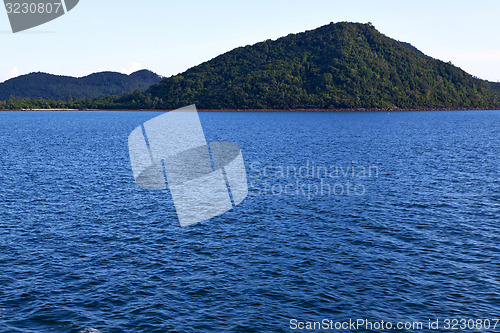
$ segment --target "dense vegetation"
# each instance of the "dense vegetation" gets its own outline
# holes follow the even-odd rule
[[[195,103],[201,109],[399,109],[456,108],[500,108],[500,84],[492,83],[478,79],[451,64],[428,57],[410,44],[394,40],[380,33],[371,24],[345,23],[327,25],[311,31],[287,36],[274,41],[270,40],[250,46],[240,47],[152,86],[144,92],[138,90],[120,95],[60,102],[55,100],[11,100],[0,104],[0,108],[26,108],[30,107],[112,109],[172,109]]]
[[[99,109],[103,110],[110,109],[125,109],[129,110],[142,109],[158,109],[162,101],[156,97],[154,98],[149,94],[143,92],[139,89],[135,89],[133,92],[121,95],[113,95],[104,97],[96,98],[70,99],[66,100],[47,99],[39,98],[34,99],[26,98],[14,98],[4,101],[0,101],[0,110],[15,110],[38,109],[78,109],[82,110],[89,109]]]
[[[129,75],[113,72],[106,72],[96,73],[80,78],[53,75],[44,73],[33,73],[17,77],[0,84],[0,100],[17,99],[33,99],[56,100],[65,101],[73,99],[95,98],[110,95],[122,94],[131,92],[135,89],[145,90],[154,84],[159,82],[163,79],[152,71],[142,70]]]
[[[498,105],[498,96],[494,94],[489,83],[475,78],[451,64],[428,57],[409,44],[396,41],[385,36],[369,24],[340,23],[324,26],[312,31],[287,36],[274,41],[267,41],[251,46],[241,47],[191,69],[180,75],[166,79],[148,90],[150,94],[163,100],[162,107],[173,108],[195,103],[201,108],[214,109],[223,108],[254,109],[271,108],[284,109],[307,108],[335,109],[340,108],[421,108],[485,107]]]

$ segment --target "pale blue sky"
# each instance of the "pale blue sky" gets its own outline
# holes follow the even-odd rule
[[[469,1],[457,0],[383,1],[274,0],[230,1],[225,0],[199,1],[142,0],[138,1],[108,0],[80,0],[79,5],[65,16],[24,33],[11,34],[6,11],[0,8],[0,43],[1,47],[0,82],[17,74],[39,71],[65,75],[82,76],[98,71],[110,70],[128,73],[145,67],[165,76],[176,74],[234,48],[319,27],[333,21],[372,22],[378,30],[390,37],[411,43],[428,55],[445,61],[449,61],[474,75],[493,81],[500,81],[500,19],[500,0],[483,0]]]

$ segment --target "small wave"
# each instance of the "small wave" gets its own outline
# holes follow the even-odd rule
[[[80,329],[79,333],[102,333],[98,330],[93,328],[85,328],[81,330]]]

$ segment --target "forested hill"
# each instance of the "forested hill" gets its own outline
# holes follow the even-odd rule
[[[193,68],[179,75],[168,78],[148,90],[150,100],[161,101],[154,104],[159,108],[176,108],[195,103],[201,109],[316,109],[377,108],[491,108],[499,105],[498,88],[494,84],[475,78],[451,64],[428,57],[411,45],[394,40],[380,33],[370,24],[348,23],[343,22],[324,26],[312,31],[289,35],[274,41],[270,40],[250,46],[240,47]],[[123,96],[117,103],[126,103],[127,97]]]
[[[6,100],[10,98],[36,98],[60,100],[89,98],[93,98],[110,95],[127,93],[137,89],[145,90],[152,85],[161,81],[163,78],[148,70],[143,70],[127,75],[115,72],[104,72],[96,73],[80,78],[53,75],[44,73],[33,73],[17,77],[0,84],[0,100]]]

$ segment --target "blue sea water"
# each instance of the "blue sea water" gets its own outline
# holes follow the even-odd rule
[[[500,317],[500,111],[470,112],[313,113],[209,112],[199,113],[208,141],[235,141],[243,150],[250,190],[247,200],[225,214],[188,228],[180,228],[169,191],[146,191],[135,186],[128,155],[127,140],[130,131],[160,112],[0,112],[0,332],[294,332],[298,322],[317,322],[326,319],[335,322],[363,319],[373,322],[425,322],[422,332],[446,332],[445,319],[493,320]],[[346,332],[384,332],[380,327],[336,330]],[[495,329],[491,326],[458,331],[500,332],[500,322]],[[428,329],[428,320],[440,319],[438,330]],[[395,329],[391,332],[416,332],[416,329]]]

